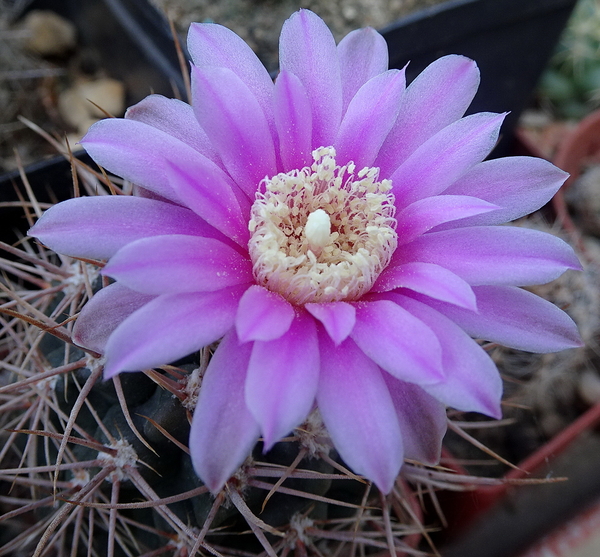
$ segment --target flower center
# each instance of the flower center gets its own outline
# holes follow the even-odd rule
[[[314,163],[310,166],[262,180],[251,210],[249,251],[253,264],[253,272],[257,282],[272,291],[278,292],[294,304],[356,300],[370,290],[378,276],[388,264],[397,244],[394,198],[389,180],[379,180],[379,169],[366,167],[356,173],[354,163],[337,167],[334,147],[321,147],[313,152]]]

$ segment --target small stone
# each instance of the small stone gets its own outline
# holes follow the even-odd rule
[[[581,374],[578,384],[578,393],[585,403],[592,405],[600,402],[600,378],[597,373],[591,370],[587,370]]]
[[[106,117],[106,112],[113,116],[122,116],[125,110],[125,88],[122,82],[109,78],[102,78],[93,81],[81,82],[77,87],[78,92],[83,99],[85,99],[89,107],[89,115],[99,118]],[[101,110],[91,103],[95,103]]]
[[[565,193],[566,200],[577,215],[578,225],[586,232],[595,236],[600,236],[600,166],[592,166],[585,171]]]
[[[70,88],[60,93],[58,100],[58,109],[61,116],[68,125],[76,129],[79,129],[82,123],[86,121],[90,118],[90,111],[86,105],[89,104],[79,93],[76,88]]]
[[[106,113],[113,116],[121,116],[125,109],[125,88],[121,82],[110,78],[103,78],[93,81],[82,81],[60,93],[58,101],[58,109],[64,121],[71,127],[76,129],[80,137],[86,133],[89,127],[99,119],[106,117]],[[104,109],[107,113],[99,109]]]
[[[44,57],[57,56],[63,56],[75,47],[76,43],[76,30],[74,25],[69,21],[52,11],[46,10],[33,10],[25,18],[24,23],[24,27],[29,33],[29,37],[26,42],[26,47],[31,50]]]
[[[520,117],[519,121],[519,125],[523,127],[532,128],[536,128],[540,129],[545,127],[551,124],[552,120],[549,114],[541,110],[532,109],[524,110]]]
[[[358,14],[358,9],[354,6],[349,6],[347,5],[342,7],[342,13],[344,17],[347,21],[353,21],[357,18]]]

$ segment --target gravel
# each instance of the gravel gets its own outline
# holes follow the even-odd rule
[[[245,40],[257,54],[269,71],[276,70],[278,65],[278,39],[282,24],[292,13],[302,7],[310,9],[324,19],[338,41],[353,29],[368,26],[380,29],[418,9],[441,3],[445,0],[306,0],[302,2],[298,0],[224,0],[216,2],[212,0],[150,0],[164,13],[174,21],[177,29],[185,35],[191,22],[215,22],[230,28]]]

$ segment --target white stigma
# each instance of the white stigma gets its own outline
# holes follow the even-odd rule
[[[321,249],[329,244],[331,232],[331,220],[328,214],[322,209],[318,209],[309,214],[306,222],[304,230],[305,235],[311,249],[315,255],[320,255]]]
[[[379,168],[364,168],[357,172],[353,162],[341,167],[336,164],[334,147],[321,147],[313,152],[314,163],[309,167],[277,175],[262,181],[251,210],[249,250],[257,283],[283,296],[293,304],[322,303],[345,300],[356,300],[369,291],[379,275],[388,264],[397,245],[394,199],[389,180],[379,180]]]

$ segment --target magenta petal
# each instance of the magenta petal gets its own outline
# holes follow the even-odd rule
[[[118,283],[114,283],[99,290],[83,308],[76,321],[73,331],[73,341],[79,345],[99,353],[103,353],[109,337],[119,324],[134,312],[156,297],[133,291]]]
[[[265,451],[270,449],[272,445],[299,425],[306,419],[313,405],[317,388],[319,373],[319,351],[315,324],[313,319],[305,313],[297,315],[288,331],[276,340],[254,342],[248,370],[245,394],[247,406],[259,425],[264,439]]]
[[[163,365],[183,357],[219,339],[233,326],[238,302],[245,288],[235,287],[217,292],[172,294],[160,296],[152,300],[126,318],[115,330],[106,344],[106,362],[104,374],[105,378],[109,378],[123,371],[134,371]]]
[[[398,168],[391,176],[396,198],[396,206],[401,209],[419,199],[440,194],[476,164],[480,163],[490,152],[497,142],[500,128],[506,114],[478,113],[466,117],[444,128],[415,150]]]
[[[477,298],[478,313],[437,301],[422,300],[427,304],[445,315],[474,337],[496,342],[509,347],[537,353],[548,353],[583,346],[575,323],[567,314],[551,303],[530,292],[515,287],[497,286],[479,286],[473,288]]]
[[[144,123],[165,132],[190,146],[214,162],[218,162],[218,156],[208,137],[196,120],[192,107],[188,104],[180,100],[167,98],[161,95],[152,94],[126,110],[125,118]]]
[[[241,298],[236,317],[236,331],[241,342],[245,342],[258,340],[267,341],[279,338],[288,331],[294,318],[295,314],[293,306],[278,293],[272,292],[259,285],[251,285]]]
[[[434,263],[448,269],[473,285],[491,284],[516,286],[545,283],[555,279],[568,269],[581,269],[581,266],[571,247],[559,238],[540,231],[510,226],[499,226],[495,227],[469,227],[428,233],[397,250],[394,260],[416,261]]]
[[[423,386],[424,390],[445,404],[459,410],[479,412],[494,418],[500,418],[502,414],[500,405],[502,394],[502,381],[495,365],[486,352],[457,325],[427,305],[400,295],[391,295],[392,299],[427,324],[436,334],[442,346],[442,358],[446,378],[438,383]]]
[[[387,373],[382,373],[388,388],[396,411],[402,434],[405,458],[415,460],[422,463],[433,465],[438,463],[441,455],[442,441],[447,428],[447,420],[445,406],[418,386],[413,384],[400,381]]]
[[[376,31],[372,28],[363,28],[349,32],[340,42],[337,48],[340,66],[342,83],[344,112],[357,91],[370,79],[388,70],[388,49],[385,39]]]
[[[312,121],[310,101],[303,85],[295,75],[283,69],[279,74],[275,83],[274,98],[274,107],[275,123],[279,138],[280,152],[284,171],[289,171],[295,169],[300,169],[312,163]]]
[[[334,302],[330,303],[309,303],[305,305],[305,309],[314,317],[321,322],[336,346],[342,342],[348,337],[352,330],[356,321],[356,311],[353,305],[346,302]]]
[[[231,286],[249,283],[253,281],[251,262],[231,247],[215,239],[180,235],[171,235],[141,239],[129,244],[117,252],[103,269],[102,273],[116,279],[129,288],[148,294],[161,294],[214,291]]]
[[[483,162],[473,168],[446,190],[446,194],[461,194],[472,195],[502,207],[492,214],[484,214],[463,220],[456,225],[463,226],[501,224],[522,217],[540,208],[551,199],[569,175],[543,159],[528,157],[507,157]]]
[[[327,334],[320,334],[321,368],[317,397],[318,406],[325,425],[340,455],[353,471],[372,480],[383,493],[390,493],[403,461],[403,448],[401,430],[393,403],[380,369],[349,338],[336,348]]]
[[[284,22],[280,38],[279,56],[281,69],[291,72],[300,79],[308,95],[312,109],[312,149],[332,145],[336,135],[342,114],[342,90],[339,63],[335,41],[326,24],[315,14],[309,10],[301,9]]]
[[[212,23],[205,24],[199,23],[192,23],[189,28],[187,44],[189,52],[195,66],[200,67],[221,67],[231,69],[250,90],[260,105],[266,117],[270,118],[273,87],[273,83],[269,73],[246,42],[231,30],[223,26]],[[196,100],[202,100],[195,96]]]
[[[168,133],[142,122],[129,119],[107,118],[92,125],[81,143],[94,161],[108,170],[167,199],[179,202],[179,197],[170,186],[166,176],[166,162],[194,165],[196,162],[201,163],[207,159],[192,147]]]
[[[249,455],[259,436],[259,427],[246,406],[244,395],[244,385],[252,344],[239,344],[233,329],[223,339],[212,357],[203,377],[198,399],[191,426],[189,447],[191,459],[197,474],[214,495],[219,491]]]
[[[198,68],[192,65],[192,89],[194,98],[199,100],[194,105],[195,114],[216,148],[227,171],[249,197],[253,198],[261,180],[276,173],[275,148],[266,117],[255,96],[239,77],[230,69],[222,67],[210,67]]]
[[[439,131],[462,117],[473,98],[479,85],[479,71],[475,62],[463,56],[449,55],[434,61],[409,85],[403,98],[398,117],[375,163],[381,170],[382,176],[389,176],[422,144]]]
[[[405,83],[404,71],[390,70],[373,78],[362,86],[351,101],[341,123],[337,137],[334,144],[339,164],[345,164],[352,160],[359,169],[372,165],[379,150],[391,128],[398,114],[400,99],[404,91]]]
[[[206,159],[203,164],[170,163],[166,164],[166,174],[171,186],[183,203],[210,224],[240,245],[246,248],[249,237],[247,221],[243,216],[249,214],[249,202],[242,194],[240,201],[243,206],[243,210],[234,192],[237,187],[231,180],[228,175],[213,163]]]
[[[417,262],[411,262],[398,266],[386,268],[378,278],[372,290],[374,292],[384,292],[399,288],[406,288],[434,298],[476,311],[476,299],[471,287],[467,282],[455,274],[441,266],[429,263]]]
[[[191,236],[222,236],[216,229],[210,226],[190,210],[172,204],[144,198],[129,196],[78,197],[51,206],[27,233],[55,251],[75,257],[98,259],[107,259],[128,243],[146,237],[169,234],[187,234]]]
[[[356,309],[356,323],[350,336],[367,356],[384,369],[399,379],[420,384],[436,383],[444,377],[442,366],[442,351],[437,338],[430,328],[417,318],[393,302],[386,300],[353,303]]]
[[[499,208],[498,206],[474,197],[454,195],[439,195],[418,200],[406,207],[396,215],[398,240],[399,245],[405,244],[440,224],[451,223],[459,219],[463,219],[477,215],[486,214]]]

